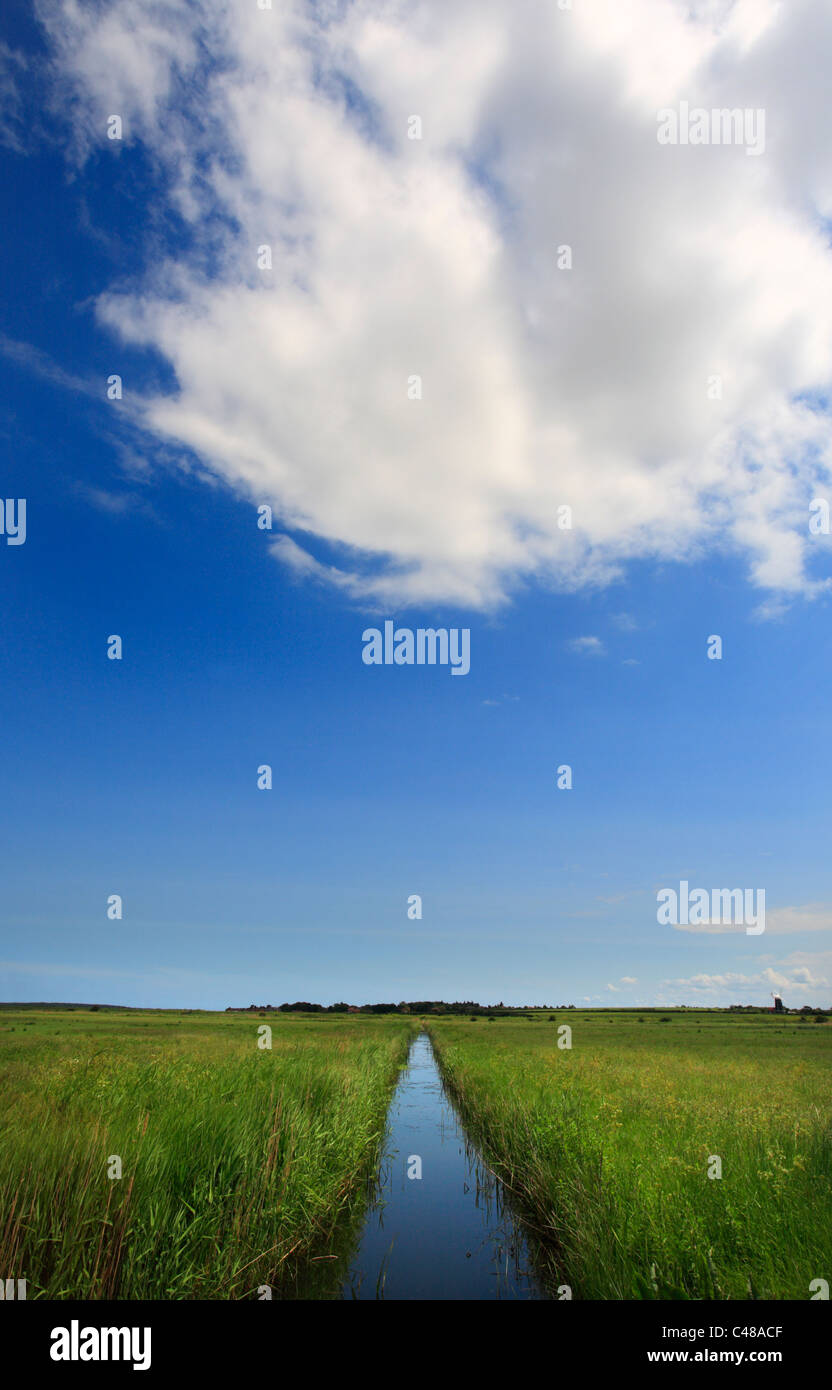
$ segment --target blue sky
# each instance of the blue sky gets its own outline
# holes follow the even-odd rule
[[[734,440],[754,429],[765,442],[740,475],[706,466],[696,427],[680,432],[673,475],[634,471],[669,425],[613,463],[601,436],[588,435],[573,470],[599,490],[572,493],[573,464],[562,464],[583,551],[554,559],[558,535],[535,535],[549,473],[531,487],[522,455],[460,463],[454,431],[476,431],[479,412],[465,382],[399,466],[388,419],[374,431],[337,386],[318,405],[338,418],[338,434],[317,438],[313,330],[298,320],[296,347],[309,376],[282,349],[244,407],[253,417],[284,390],[280,417],[251,439],[231,382],[226,416],[211,412],[224,387],[221,334],[204,361],[199,325],[221,303],[250,304],[250,265],[236,289],[220,212],[177,205],[158,141],[161,117],[129,119],[127,68],[120,74],[130,140],[88,147],[94,117],[58,98],[90,68],[55,35],[60,6],[46,6],[42,31],[18,7],[4,33],[13,86],[4,88],[6,255],[2,260],[3,497],[27,498],[26,544],[0,547],[4,621],[1,998],[216,1008],[299,998],[358,1002],[438,997],[513,1003],[766,1003],[775,989],[792,1005],[832,1003],[832,889],[829,868],[832,727],[828,537],[795,562],[790,540],[824,469],[823,361],[802,373],[813,404],[789,431],[765,430],[750,397],[729,423]],[[655,893],[686,879],[694,886],[765,889],[768,929],[761,935],[659,926]],[[470,627],[472,668],[364,666],[361,633],[388,617],[407,627]],[[598,413],[601,387],[619,398],[609,427],[628,428],[618,352],[599,386],[559,359],[554,345],[544,395],[578,389]],[[471,287],[466,311],[490,332],[492,308],[526,292],[512,281]],[[314,263],[318,306],[336,322],[348,275]],[[527,416],[503,406],[488,425],[512,449],[529,436]],[[425,379],[445,348],[445,321],[419,326]],[[795,495],[760,515],[754,503],[796,477]],[[345,364],[368,347],[338,328]],[[519,401],[541,366],[538,355],[513,385]],[[257,529],[257,502],[275,506],[274,531]],[[702,485],[686,500],[679,480],[702,464]],[[382,338],[365,359],[368,382],[389,348]],[[243,352],[264,328],[252,317],[234,346]],[[188,111],[188,75],[165,109]],[[124,401],[106,400],[109,374],[123,376]],[[657,339],[679,334],[654,303]],[[123,920],[107,920],[108,895],[123,896]],[[122,635],[123,660],[107,660],[107,637]],[[626,498],[661,497],[637,518]],[[723,660],[707,659],[709,635],[722,635]],[[260,764],[273,766],[273,789],[257,789]],[[422,920],[407,918],[408,895],[422,895]],[[573,789],[557,789],[560,764],[572,767]],[[158,267],[182,271],[174,293]],[[575,424],[552,419],[550,442]],[[462,540],[446,522],[458,505]]]

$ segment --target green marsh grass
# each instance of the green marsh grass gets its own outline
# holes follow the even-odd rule
[[[335,1295],[340,1251],[363,1213],[368,1183],[375,1170],[390,1097],[415,1026],[405,1018],[375,1018],[95,1012],[80,1009],[62,1012],[2,1010],[0,1021],[0,1273],[27,1280],[27,1297],[64,1298],[236,1299],[256,1296],[260,1285],[271,1285],[274,1298]],[[272,1029],[272,1050],[257,1048],[257,1027],[266,1022]],[[123,1178],[107,1179],[109,1156],[122,1158]]]
[[[443,1076],[470,1136],[493,1171],[503,1180],[535,1235],[551,1286],[569,1284],[576,1299],[809,1299],[812,1279],[832,1280],[832,1025],[802,1024],[798,1017],[693,1013],[583,1015],[569,1010],[554,1020],[478,1022],[431,1018],[429,1026]],[[571,1050],[557,1048],[557,1026],[568,1023],[573,1029]],[[722,1179],[707,1177],[711,1155],[722,1158]]]

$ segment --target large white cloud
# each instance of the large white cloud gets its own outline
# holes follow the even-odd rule
[[[829,552],[808,530],[808,501],[831,487],[828,418],[818,406],[832,379],[832,260],[824,218],[832,214],[832,161],[826,116],[825,64],[832,49],[832,11],[819,0],[702,0],[576,0],[570,11],[549,0],[358,0],[354,3],[183,3],[47,1],[41,9],[81,158],[102,143],[109,114],[124,116],[125,158],[140,140],[156,160],[164,195],[193,227],[187,250],[101,299],[100,319],[127,341],[157,347],[175,367],[177,391],[140,403],[144,426],[187,447],[254,502],[270,501],[292,539],[274,546],[278,559],[361,597],[394,603],[450,600],[477,607],[496,604],[529,575],[566,586],[608,581],[631,556],[686,558],[728,545],[745,552],[754,584],[786,595],[818,593]],[[766,153],[753,159],[741,148],[660,146],[655,113],[682,100],[701,106],[765,108]],[[321,563],[302,554],[317,538],[343,546]],[[257,247],[272,245],[273,270],[257,269]],[[573,269],[559,269],[557,247],[572,246]],[[708,378],[722,377],[723,399],[708,399]],[[572,530],[558,527],[559,505],[572,506]],[[422,377],[422,400],[408,399],[408,378]],[[411,115],[422,119],[422,140],[407,138]]]

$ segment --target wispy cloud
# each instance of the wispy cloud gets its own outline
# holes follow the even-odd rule
[[[103,398],[104,392],[101,382],[96,382],[68,371],[42,351],[28,343],[11,338],[0,331],[0,351],[6,358],[27,371],[61,388],[86,395]]]
[[[765,916],[765,936],[791,934],[832,930],[832,904],[822,903],[812,903],[807,905],[778,908],[767,908]],[[745,934],[745,927],[741,922],[707,921],[702,923],[686,924],[673,924],[675,930],[686,933],[711,935],[722,934]]]
[[[20,93],[19,81],[27,66],[26,57],[0,40],[0,143],[17,153],[25,153],[25,129],[22,100]]]
[[[611,615],[611,620],[622,632],[632,632],[638,630],[638,623],[632,614],[626,612],[622,612],[617,614]]]

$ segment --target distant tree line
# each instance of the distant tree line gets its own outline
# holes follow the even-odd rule
[[[225,1012],[344,1013],[386,1014],[452,1014],[473,1016],[512,1015],[532,1012],[541,1013],[556,1007],[552,1005],[505,1006],[502,1001],[495,1005],[483,1005],[473,1000],[448,1002],[441,1000],[420,1000],[395,1003],[375,1003],[356,1006],[341,1001],[327,1006],[308,1001],[285,1002],[277,1006],[268,1004],[251,1004],[245,1008],[229,1006]],[[556,1006],[560,1010],[575,1009],[574,1004]]]

